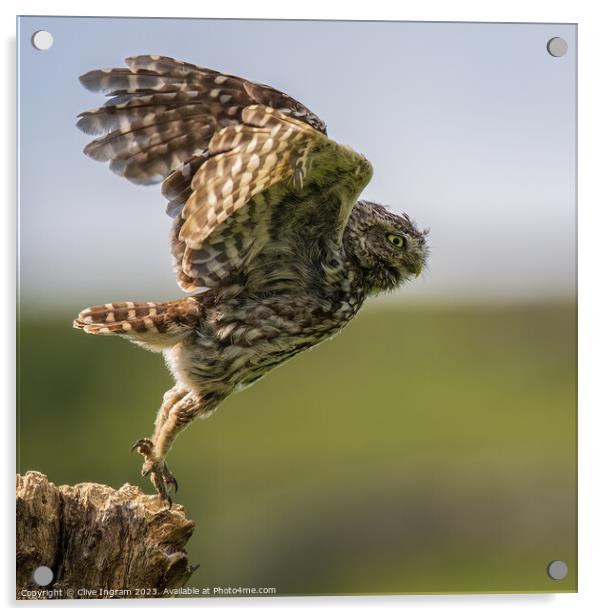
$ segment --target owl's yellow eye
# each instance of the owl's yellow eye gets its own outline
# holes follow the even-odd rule
[[[386,237],[391,243],[400,248],[403,247],[404,243],[404,238],[400,236],[394,234],[390,234]]]

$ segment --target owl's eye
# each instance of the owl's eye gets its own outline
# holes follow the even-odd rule
[[[400,236],[393,234],[388,234],[387,239],[393,244],[397,247],[401,248],[404,244],[404,238]]]

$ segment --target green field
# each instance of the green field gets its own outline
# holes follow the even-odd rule
[[[557,591],[576,590],[576,307],[565,303],[501,307],[368,307],[338,338],[290,361],[251,388],[228,399],[213,418],[195,424],[179,438],[168,461],[181,486],[176,499],[198,525],[188,547],[191,561],[200,565],[189,583],[198,586],[275,586],[280,594]],[[171,380],[161,358],[118,339],[87,336],[70,328],[71,315],[46,321],[23,318],[20,325],[19,416],[18,471],[40,470],[56,483],[101,482],[117,487],[127,481],[151,490],[150,483],[139,476],[141,457],[128,451],[135,439],[151,434],[155,413]],[[568,562],[569,576],[556,582],[546,576],[546,565],[557,558]]]

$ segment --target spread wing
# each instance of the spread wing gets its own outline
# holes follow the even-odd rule
[[[351,208],[371,176],[371,166],[365,158],[327,138],[323,122],[299,102],[272,88],[168,58],[153,56],[141,56],[126,60],[130,68],[93,71],[80,78],[86,88],[108,92],[112,97],[104,107],[81,113],[78,126],[87,133],[108,133],[87,145],[84,152],[96,160],[110,161],[111,170],[137,183],[147,184],[163,180],[162,192],[169,199],[168,212],[174,219],[172,230],[172,252],[179,284],[186,292],[243,278],[254,262],[268,254],[272,260],[294,258],[295,245],[303,229],[311,229],[313,241],[321,237],[331,242],[340,242]]]

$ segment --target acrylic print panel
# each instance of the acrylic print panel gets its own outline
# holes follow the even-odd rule
[[[277,595],[514,592],[576,591],[576,399],[575,146],[576,26],[566,24],[421,23],[21,17],[18,24],[20,253],[18,504],[17,597]],[[98,108],[108,99],[97,89],[112,91],[117,98],[76,125],[78,113]],[[217,413],[181,432],[163,465],[171,440],[190,418]],[[215,73],[148,54],[211,68]],[[275,368],[250,388],[236,391]]]

